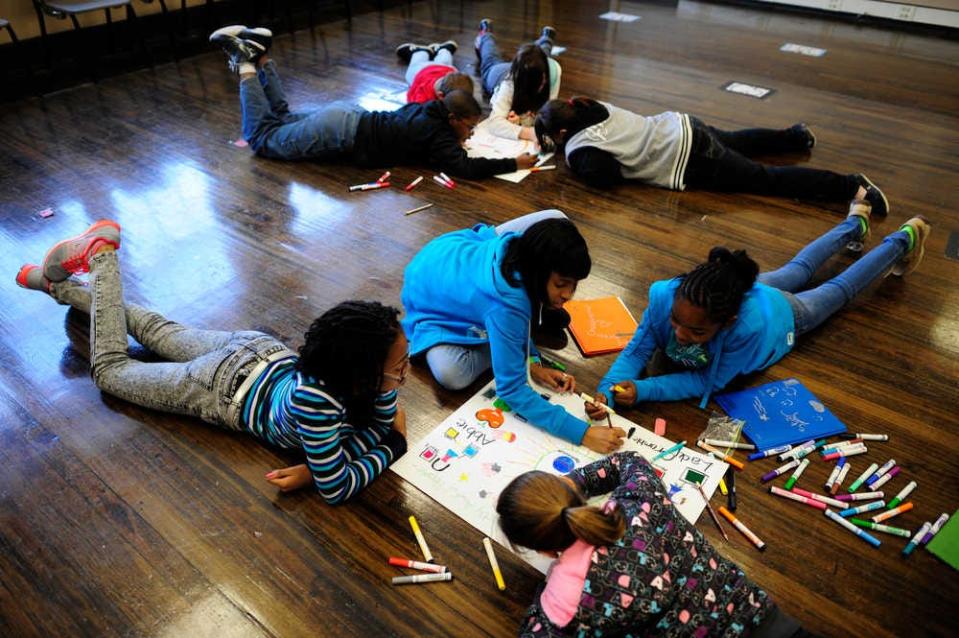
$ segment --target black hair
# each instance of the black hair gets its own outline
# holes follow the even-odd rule
[[[442,100],[447,109],[452,115],[458,119],[467,119],[473,117],[478,117],[481,113],[481,108],[473,95],[462,90],[453,90],[446,94]]]
[[[305,335],[305,342],[299,350],[300,357],[296,365],[297,370],[322,381],[335,396],[344,398],[350,422],[357,428],[363,428],[372,422],[373,405],[382,385],[384,364],[389,350],[399,334],[398,309],[375,302],[365,301],[345,301],[328,310],[314,320]]]
[[[536,44],[529,43],[521,46],[512,61],[509,76],[513,83],[513,94],[511,109],[518,115],[536,111],[549,99],[550,81],[548,58],[545,52]]]
[[[459,72],[451,72],[440,78],[437,87],[438,91],[442,92],[444,96],[458,89],[472,95],[474,88],[472,78],[467,74]]]
[[[744,296],[752,287],[760,271],[756,262],[748,256],[745,250],[731,251],[724,247],[715,247],[710,250],[707,262],[700,264],[690,272],[680,276],[682,280],[675,294],[675,298],[681,298],[705,310],[708,319],[713,323],[724,324],[737,314]]]
[[[540,145],[544,148],[553,148],[557,146],[555,139],[561,130],[566,130],[566,139],[586,128],[603,121],[609,117],[609,111],[604,105],[588,97],[577,96],[566,100],[550,100],[540,109],[534,123],[534,129]]]
[[[509,242],[501,264],[501,273],[509,284],[514,287],[524,286],[531,302],[535,305],[547,301],[546,285],[552,272],[579,280],[586,279],[591,269],[591,261],[585,240],[571,221],[565,218],[549,218],[533,224],[519,236]]]

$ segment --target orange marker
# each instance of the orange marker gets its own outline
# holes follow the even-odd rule
[[[893,509],[887,511],[875,516],[871,517],[872,522],[879,523],[895,516],[913,509],[914,505],[912,502],[907,502]]]
[[[702,448],[707,450],[714,458],[717,458],[731,465],[740,471],[744,470],[744,464],[731,456],[725,455],[717,449],[701,441],[696,444]]]
[[[760,551],[764,550],[766,546],[764,542],[743,524],[739,519],[723,506],[719,506],[719,513],[727,519],[732,524],[757,547]]]

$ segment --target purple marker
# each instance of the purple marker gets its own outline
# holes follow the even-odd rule
[[[795,459],[766,474],[761,477],[761,482],[767,482],[798,466],[800,462]]]
[[[759,451],[748,455],[747,460],[752,461],[783,453],[791,450],[793,446],[788,444],[767,449],[763,451]]]
[[[900,471],[901,467],[897,465],[884,475],[870,485],[871,489],[875,490],[881,487],[886,483],[897,475]]]
[[[947,513],[942,513],[929,530],[922,538],[919,544],[926,545],[940,530],[948,519],[950,515]]]
[[[896,464],[895,459],[890,459],[875,472],[870,478],[866,480],[866,485],[870,487],[883,475],[890,471]]]

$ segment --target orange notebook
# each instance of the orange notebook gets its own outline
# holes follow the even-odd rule
[[[564,307],[571,317],[569,329],[584,355],[596,355],[621,351],[631,339],[637,328],[637,323],[621,299],[617,297],[607,297],[599,299],[567,302]]]

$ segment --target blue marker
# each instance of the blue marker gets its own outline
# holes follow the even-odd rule
[[[655,456],[652,460],[654,462],[671,454],[685,447],[687,442],[688,441],[684,440],[661,452]]]
[[[747,458],[750,461],[756,460],[779,454],[786,452],[792,449],[793,445],[783,445],[750,454]]]
[[[919,543],[922,538],[928,533],[932,526],[930,522],[926,521],[901,552],[903,557],[908,557]]]
[[[856,507],[845,509],[838,512],[838,515],[845,518],[861,513],[871,511],[882,508],[886,504],[881,500]]]
[[[881,543],[878,539],[857,527],[831,510],[827,508],[824,512],[825,515],[841,525],[875,547],[879,547]]]

